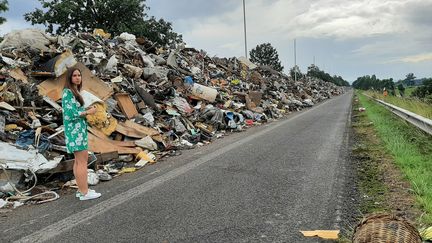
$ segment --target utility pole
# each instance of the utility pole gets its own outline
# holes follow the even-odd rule
[[[243,22],[244,26],[245,38],[245,55],[246,59],[248,59],[247,54],[247,44],[246,29],[246,5],[245,0],[243,0]]]
[[[294,68],[295,76],[295,82],[297,82],[297,71],[296,56],[296,39],[294,39],[294,60],[295,64]]]
[[[243,0],[243,5],[244,21],[244,33],[245,49],[245,56],[247,60],[248,58],[247,49],[248,51],[247,44],[247,34],[246,29],[247,31],[246,26],[246,15],[245,4],[245,0]]]

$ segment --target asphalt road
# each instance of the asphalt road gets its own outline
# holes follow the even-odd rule
[[[351,172],[347,169],[347,138],[352,92],[325,102],[305,111],[292,114],[285,119],[230,135],[207,146],[192,150],[184,151],[182,155],[170,158],[132,174],[124,175],[106,183],[99,184],[96,189],[104,194],[99,200],[80,202],[72,195],[67,195],[54,202],[36,206],[25,206],[0,216],[0,242],[202,242],[321,242],[317,239],[302,237],[298,230],[336,229],[340,220],[344,185],[344,175]]]

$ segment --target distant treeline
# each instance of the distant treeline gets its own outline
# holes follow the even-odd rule
[[[411,97],[415,97],[424,100],[425,102],[432,103],[432,78],[427,78],[421,79],[419,83],[417,78],[411,73],[409,73],[404,80],[400,80],[395,83],[392,78],[386,79],[379,79],[374,75],[370,76],[368,75],[358,78],[354,81],[352,85],[355,89],[368,90],[373,90],[382,91],[386,89],[390,95],[396,95],[396,88],[398,89],[401,96],[404,96],[404,92],[406,87],[415,87],[415,90],[411,93]]]
[[[337,75],[332,76],[328,73],[324,71],[319,69],[318,66],[312,64],[312,65],[308,67],[308,70],[306,75],[310,77],[315,77],[324,81],[328,82],[333,83],[339,86],[350,86],[349,82],[345,80],[340,76],[335,76]]]
[[[359,77],[353,82],[352,86],[357,89],[366,90],[372,89],[375,90],[382,90],[385,88],[388,90],[394,90],[395,88],[395,83],[394,83],[392,78],[386,79],[381,79],[383,80],[377,79],[375,75],[370,76],[366,75],[367,76]]]

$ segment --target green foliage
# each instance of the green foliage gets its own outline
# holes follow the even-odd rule
[[[158,20],[154,17],[152,17],[138,25],[136,25],[133,33],[138,36],[144,36],[148,38],[152,41],[158,43],[162,45],[169,45],[175,43],[182,42],[182,36],[172,31],[172,23],[168,22],[163,19]]]
[[[404,79],[404,83],[408,86],[412,86],[414,85],[414,81],[416,78],[413,73],[408,73],[406,76],[405,81]]]
[[[297,81],[298,80],[304,77],[304,75],[301,71],[299,67],[297,65],[295,66],[294,67],[290,69],[290,75],[292,79],[296,79],[294,78],[297,77]]]
[[[400,119],[383,107],[369,100],[364,95],[359,95],[359,99],[362,106],[366,108],[366,112],[367,116],[373,123],[379,137],[383,141],[384,145],[394,158],[395,163],[410,182],[414,189],[418,204],[422,207],[424,214],[421,219],[423,223],[432,224],[432,190],[430,186],[432,183],[432,171],[429,166],[432,162],[432,148],[430,145],[432,142],[432,137]]]
[[[416,87],[406,87],[406,88],[405,92],[406,96],[411,96],[411,95],[416,89]]]
[[[401,96],[403,97],[405,94],[405,88],[403,84],[399,83],[397,87]]]
[[[356,79],[357,80],[353,82],[353,87],[357,89],[366,90],[372,89],[377,90],[383,90],[384,88],[389,91],[391,95],[395,95],[395,83],[394,83],[392,78],[386,79],[377,79],[375,75],[370,76],[366,75],[367,76],[360,77]]]
[[[0,13],[2,12],[6,12],[8,9],[8,1],[6,0],[0,0]],[[5,21],[6,23],[6,19],[5,18],[0,16],[0,25],[4,23]]]
[[[423,82],[423,86],[418,87],[412,92],[411,96],[423,99],[427,102],[430,103],[432,103],[432,78],[428,78],[430,79],[425,79]]]
[[[333,83],[339,86],[350,86],[350,84],[340,76],[335,76],[337,75],[332,76],[324,71],[319,69],[319,67],[313,64],[312,65],[308,67],[308,71],[306,75],[310,77],[314,77],[325,81],[328,82]]]
[[[432,119],[432,106],[429,104],[417,98],[408,97],[404,97],[388,96],[385,97],[381,91],[380,92],[369,90],[371,91],[365,91],[364,93],[369,95],[370,96],[384,101],[391,104],[427,118]],[[406,89],[405,93],[408,95],[410,91],[409,89]]]
[[[251,61],[257,64],[262,65],[270,66],[271,67],[275,70],[281,72],[284,68],[281,64],[278,54],[277,50],[269,43],[264,43],[259,45],[258,45],[253,49],[250,51],[250,55]]]
[[[145,12],[148,8],[145,4],[145,0],[47,0],[40,0],[43,9],[37,9],[24,15],[26,20],[34,24],[42,24],[46,26],[48,32],[52,33],[61,34],[80,32],[90,32],[97,28],[103,29],[107,32],[116,35],[126,32],[140,36],[143,36],[161,45],[166,45],[176,41],[181,41],[182,37],[172,31],[172,24],[162,19],[157,20],[153,17],[149,18]]]

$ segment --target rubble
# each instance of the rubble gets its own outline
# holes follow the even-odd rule
[[[73,156],[66,153],[62,124],[61,103],[61,93],[66,80],[66,70],[71,67],[77,67],[82,71],[85,106],[96,105],[97,113],[86,117],[89,123],[89,149],[94,154],[94,160],[89,159],[92,183],[110,180],[113,176],[134,171],[167,156],[175,156],[177,151],[207,144],[231,131],[241,131],[248,127],[280,118],[289,113],[301,110],[342,93],[343,89],[330,83],[308,77],[296,82],[284,74],[265,66],[257,66],[245,58],[221,58],[208,56],[205,52],[179,45],[176,49],[156,49],[148,40],[126,33],[114,38],[99,28],[92,33],[53,37],[36,30],[28,29],[9,33],[0,44],[0,123],[1,145],[0,164],[5,172],[19,171],[18,178],[29,170],[46,182],[50,178],[56,178],[57,189],[70,184]],[[5,179],[0,173],[0,185],[3,189],[0,195],[3,199],[20,193],[12,187],[5,186],[8,182],[21,189],[28,188],[34,181]],[[21,155],[18,161],[11,153]],[[68,176],[54,176],[61,173]]]

